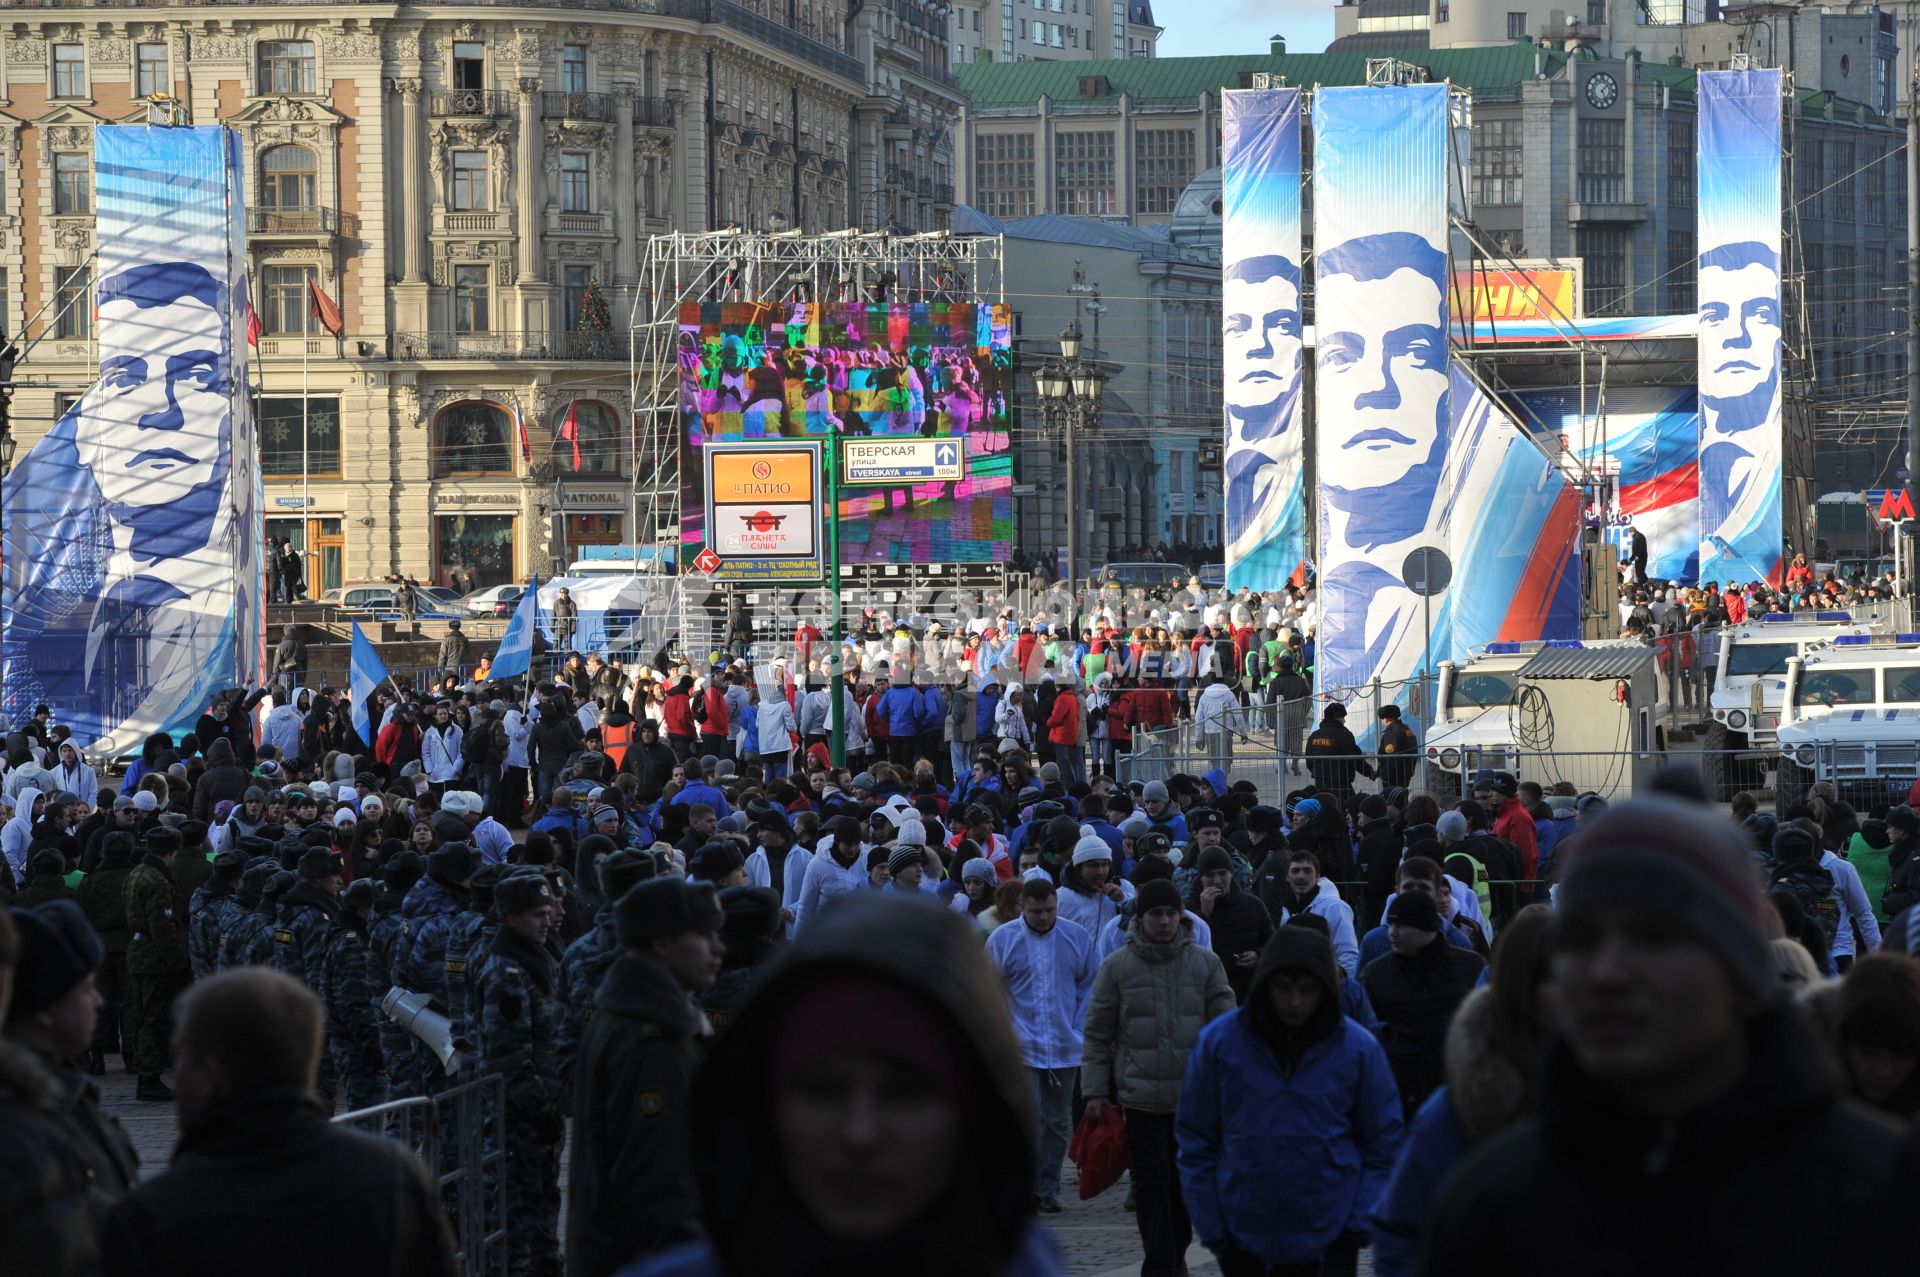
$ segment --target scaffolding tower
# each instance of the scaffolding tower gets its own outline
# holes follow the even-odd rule
[[[1003,244],[998,235],[956,235],[945,231],[906,235],[848,230],[823,234],[747,232],[736,228],[711,232],[675,232],[648,239],[630,327],[630,390],[634,413],[635,463],[630,482],[630,540],[638,569],[657,578],[660,597],[671,596],[682,652],[690,656],[716,646],[722,608],[717,590],[687,576],[681,560],[682,465],[690,463],[681,413],[680,316],[683,305],[715,302],[963,302],[1004,303]]]

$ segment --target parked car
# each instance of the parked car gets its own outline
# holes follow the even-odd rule
[[[479,617],[510,617],[524,594],[526,586],[511,583],[489,587],[469,593],[460,603],[468,615]]]
[[[319,601],[324,604],[369,613],[382,618],[398,618],[400,611],[396,598],[396,588],[388,582],[372,583],[351,583],[325,593]],[[440,587],[418,587],[417,619],[458,619],[468,615],[455,596]]]
[[[1223,589],[1226,583],[1226,566],[1223,562],[1201,565],[1196,574],[1202,586],[1208,589]]]

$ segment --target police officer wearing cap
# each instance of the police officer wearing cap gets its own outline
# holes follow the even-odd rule
[[[559,1269],[559,1148],[565,1133],[560,1107],[562,1079],[555,1049],[563,1009],[558,966],[546,946],[553,923],[554,897],[545,877],[537,873],[513,873],[501,878],[493,889],[498,928],[485,952],[475,990],[480,1076],[499,1074],[504,1082],[508,1265],[509,1277],[556,1273]]]
[[[386,1068],[380,1040],[377,1001],[386,991],[384,982],[375,988],[374,964],[369,944],[369,926],[377,892],[373,879],[358,879],[344,890],[336,925],[328,941],[324,957],[324,999],[326,1015],[327,1046],[348,1110],[358,1110],[385,1102],[387,1092]]]
[[[601,1277],[636,1259],[698,1236],[697,1201],[693,1182],[689,1098],[697,1045],[709,1027],[694,999],[718,978],[725,950],[719,934],[725,920],[711,885],[661,876],[633,887],[614,906],[614,929],[622,950],[599,988],[597,1011],[586,1029],[575,1084],[567,1243],[568,1277]]]
[[[598,985],[621,950],[614,932],[614,904],[635,885],[669,870],[655,853],[632,848],[612,850],[599,865],[598,874],[606,903],[595,918],[593,927],[566,947],[561,963],[562,982],[567,1008],[556,1049],[564,1078],[571,1082],[582,1036],[595,1013]],[[608,841],[599,835],[590,835],[581,845],[582,860],[589,863]]]
[[[228,849],[214,858],[212,877],[195,892],[189,907],[188,936],[190,962],[193,978],[200,979],[219,970],[223,936],[244,911],[237,894],[246,864],[246,855],[238,849]]]
[[[1317,788],[1342,799],[1352,791],[1356,773],[1372,777],[1378,774],[1362,755],[1359,745],[1345,723],[1347,715],[1346,707],[1338,701],[1331,701],[1324,710],[1322,721],[1310,733],[1305,752],[1308,767]]]

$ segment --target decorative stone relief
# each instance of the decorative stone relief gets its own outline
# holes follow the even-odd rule
[[[47,145],[49,150],[62,151],[90,150],[92,144],[92,127],[87,125],[58,125],[47,129]]]
[[[192,39],[191,50],[194,61],[245,61],[248,55],[248,40],[242,36],[231,34],[195,34]]]
[[[381,41],[379,35],[370,31],[357,32],[332,34],[326,37],[322,43],[324,54],[330,59],[346,61],[376,61],[381,55]]]
[[[387,36],[382,42],[381,52],[384,59],[390,62],[409,64],[417,64],[421,57],[421,41],[417,35]],[[415,91],[418,92],[418,82],[414,81]],[[403,82],[396,80],[396,85]]]
[[[47,41],[41,39],[8,37],[4,42],[6,48],[7,60],[10,65],[45,65],[48,55]]]

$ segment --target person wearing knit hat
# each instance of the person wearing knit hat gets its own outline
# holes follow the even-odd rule
[[[1091,825],[1082,825],[1071,853],[1070,862],[1062,871],[1060,881],[1059,912],[1060,918],[1077,923],[1092,936],[1098,937],[1109,923],[1117,917],[1135,893],[1134,885],[1115,874],[1111,848]]]
[[[1232,855],[1226,847],[1215,845],[1200,850],[1194,857],[1187,906],[1208,922],[1212,949],[1221,959],[1237,999],[1243,1002],[1251,985],[1258,956],[1275,929],[1269,913],[1257,898],[1240,888]]]
[[[137,1184],[137,1154],[119,1119],[102,1109],[97,1085],[70,1065],[85,1056],[92,1044],[102,1000],[96,986],[97,973],[106,960],[106,947],[79,906],[70,901],[55,901],[30,910],[13,908],[8,915],[19,944],[12,963],[11,1002],[0,996],[0,1011],[4,1011],[6,1050],[16,1048],[32,1060],[34,1071],[62,1100],[49,1106],[72,1137],[68,1155],[83,1167],[90,1191],[104,1198],[117,1198]],[[24,1252],[10,1249],[9,1254],[44,1254],[29,1244]],[[18,1131],[9,1127],[8,1139],[19,1139]],[[23,1226],[22,1216],[14,1215],[14,1224]]]
[[[1623,1219],[1652,1219],[1673,1207],[1674,1174],[1685,1178],[1691,1247],[1724,1272],[1806,1272],[1843,1263],[1849,1272],[1905,1272],[1912,1267],[1911,1235],[1904,1223],[1913,1191],[1908,1132],[1850,1105],[1798,1007],[1783,1000],[1768,943],[1768,908],[1741,832],[1701,805],[1646,797],[1621,804],[1581,829],[1560,880],[1558,937],[1551,967],[1559,1036],[1541,1076],[1540,1115],[1483,1148],[1442,1193],[1424,1230],[1428,1271],[1442,1277],[1538,1273],[1543,1258],[1577,1246],[1583,1272],[1659,1271],[1672,1254],[1668,1229],[1619,1227]],[[1819,1200],[1823,1206],[1786,1229],[1754,1228],[1750,1219],[1718,1213],[1718,1203]]]
[[[746,884],[745,859],[730,842],[713,842],[699,849],[689,860],[689,876],[695,880],[712,884],[716,890]]]
[[[1080,1088],[1089,1114],[1097,1121],[1111,1103],[1124,1110],[1130,1153],[1133,1199],[1144,1256],[1143,1272],[1176,1273],[1192,1240],[1192,1226],[1182,1202],[1176,1168],[1175,1120],[1189,1055],[1205,1024],[1233,1010],[1234,996],[1218,956],[1193,941],[1178,892],[1170,878],[1154,878],[1142,885],[1132,904],[1132,919],[1122,951],[1101,963],[1088,1004]]]
[[[919,842],[900,841],[891,851],[887,861],[890,879],[889,890],[932,893],[937,887],[926,878],[926,850]]]
[[[1454,948],[1442,935],[1444,925],[1435,896],[1423,891],[1402,890],[1392,899],[1387,912],[1388,953],[1363,967],[1359,977],[1382,1025],[1389,1027],[1387,1054],[1408,1120],[1444,1078],[1444,1051],[1447,1027],[1453,1014],[1479,980],[1484,964],[1476,952]]]
[[[662,875],[639,882],[613,904],[614,930],[620,949],[599,987],[597,1008],[582,1033],[574,1088],[569,1200],[565,1222],[567,1261],[572,1272],[603,1273],[696,1234],[689,1099],[698,1043],[706,1027],[694,1000],[716,982],[726,949],[719,933],[726,919],[711,885]]]

